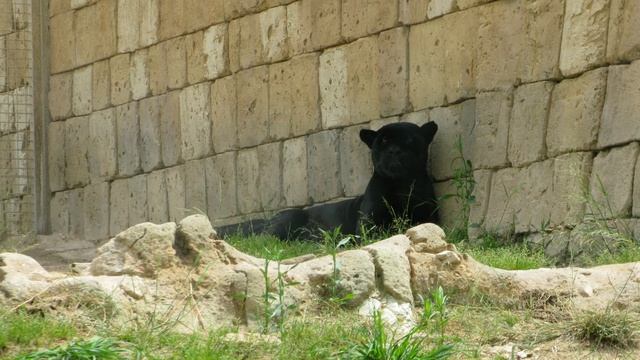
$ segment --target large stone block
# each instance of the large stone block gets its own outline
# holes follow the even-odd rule
[[[591,153],[587,152],[580,152],[562,155],[554,159],[553,186],[553,191],[548,196],[550,197],[549,204],[551,213],[549,226],[563,225],[576,225],[580,223],[584,216],[585,206],[584,192],[587,188],[589,184],[589,179],[593,163],[593,157]]]
[[[452,12],[457,10],[457,6],[456,1],[458,0],[430,0],[427,10],[427,15],[429,19],[432,19]]]
[[[65,12],[50,19],[49,29],[50,35],[50,47],[51,51],[50,55],[51,71],[53,74],[72,69],[76,65],[75,49],[74,16],[74,12]]]
[[[139,106],[140,142],[140,159],[143,172],[149,172],[162,166],[161,135],[160,97],[151,97],[140,101]]]
[[[32,42],[31,33],[23,30],[11,33],[5,37],[0,42],[1,43],[6,41],[6,46],[1,46],[0,49],[6,47],[6,57],[4,60],[6,71],[6,78],[4,79],[5,87],[12,90],[23,87],[27,84],[31,83],[32,74],[30,61],[30,57],[32,46]]]
[[[264,210],[275,210],[281,208],[283,202],[282,185],[282,143],[276,142],[257,147],[257,152],[259,168],[259,190],[262,208]]]
[[[214,82],[211,87],[211,111],[212,133],[213,148],[215,153],[220,153],[235,149],[238,143],[237,112],[236,89],[236,80],[234,76],[228,76]]]
[[[8,63],[7,55],[8,55],[6,47],[6,37],[0,37],[0,92],[4,92],[7,91],[7,76],[8,78],[7,69],[7,61]]]
[[[632,140],[640,140],[640,101],[640,61],[636,61],[629,66],[613,66],[609,67],[606,95],[598,141],[600,147],[622,144]]]
[[[563,1],[550,0],[536,1],[517,0],[519,1],[501,1],[477,8],[480,14],[480,23],[478,35],[477,56],[477,88],[484,90],[490,90],[509,87],[518,82],[530,82],[552,78],[559,77],[558,56],[560,50],[562,27]]]
[[[168,42],[163,43],[152,46],[148,49],[148,57],[149,87],[152,95],[157,95],[165,93],[168,87],[168,79],[167,56],[166,49]]]
[[[475,183],[472,195],[475,200],[470,204],[469,209],[468,219],[470,235],[474,234],[478,234],[478,231],[483,223],[486,215],[490,198],[491,183],[493,174],[492,170],[476,170],[473,174]]]
[[[364,129],[369,127],[362,125],[360,126],[354,126],[343,129],[340,135],[339,143],[340,161],[340,175],[344,193],[345,196],[357,196],[363,194],[370,178],[373,173],[373,167],[369,148],[360,139],[359,132]]]
[[[342,5],[342,35],[347,39],[353,39],[358,38],[390,28],[397,24],[398,18],[398,0],[343,0]]]
[[[560,54],[560,69],[565,76],[571,76],[604,64],[606,60],[607,32],[609,20],[609,10],[610,0],[566,0],[566,7],[564,15],[564,27],[562,33],[562,46]]]
[[[399,21],[403,24],[413,24],[422,22],[426,20],[427,16],[428,4],[430,0],[399,0]]]
[[[160,224],[168,222],[169,218],[167,195],[167,189],[165,177],[163,171],[155,171],[147,175],[147,192],[148,220],[153,223]]]
[[[439,182],[434,184],[434,191],[436,196],[439,200],[438,207],[439,205],[438,212],[440,220],[439,225],[448,229],[461,228],[463,219],[463,215],[462,200],[456,196],[456,189],[453,181],[449,180],[450,181]]]
[[[122,177],[132,176],[140,172],[139,134],[139,126],[138,107],[136,102],[125,104],[115,108],[116,116],[118,168],[118,175]]]
[[[214,79],[228,74],[229,70],[228,43],[228,24],[221,24],[210,27],[204,32],[203,39],[203,50],[205,57],[205,79]]]
[[[85,238],[88,240],[106,240],[109,236],[109,192],[110,190],[108,181],[103,183],[92,184],[84,188],[84,222]]]
[[[462,103],[443,108],[436,108],[432,110],[429,116],[431,121],[438,123],[438,131],[431,145],[430,150],[431,173],[434,178],[439,181],[448,179],[452,177],[456,168],[461,166],[460,161],[461,161],[458,143],[462,144],[463,155],[464,159],[471,159],[471,152],[474,147],[472,132],[475,121],[475,106],[476,100],[469,100]]]
[[[190,32],[204,28],[213,24],[224,22],[225,13],[224,6],[224,0],[211,0],[207,1],[197,0],[184,0],[184,8],[185,26],[187,31]]]
[[[379,50],[378,70],[380,78],[379,89],[380,105],[380,115],[385,117],[402,113],[406,111],[409,104],[408,97],[409,76],[408,51],[408,30],[403,27],[393,29],[383,32],[379,36],[378,44]]]
[[[181,220],[184,216],[186,201],[186,195],[185,193],[186,189],[185,185],[184,168],[183,166],[176,166],[165,170],[164,169],[166,188],[167,186],[167,200],[168,204],[169,220],[173,222]]]
[[[159,9],[159,0],[140,0],[140,13],[139,24],[140,28],[139,37],[139,44],[142,48],[148,46],[158,41],[158,29],[160,24]]]
[[[110,59],[110,72],[111,94],[111,101],[113,105],[121,105],[131,100],[130,64],[129,54],[121,54]]]
[[[117,49],[116,22],[116,0],[101,0],[94,5],[83,8],[75,12],[74,22],[75,46],[75,56],[77,65],[82,65],[106,58],[115,54]]]
[[[474,168],[499,168],[508,165],[507,149],[509,134],[509,124],[513,102],[513,94],[511,90],[501,91],[483,92],[478,94],[476,100],[476,120],[472,153],[472,161]]]
[[[117,0],[117,33],[118,51],[122,53],[127,52],[131,52],[139,48],[139,21],[141,10],[141,0]]]
[[[174,38],[164,43],[166,54],[167,71],[166,75],[167,79],[167,84],[169,89],[181,89],[186,85],[187,79],[187,73],[186,42],[184,37],[180,37],[178,38]]]
[[[210,108],[209,104],[210,96],[210,86],[206,83],[191,86],[182,90],[180,94],[180,120],[182,143],[182,155],[185,160],[195,159],[204,157],[210,153],[211,139],[211,135]]]
[[[458,13],[411,27],[409,38],[410,58],[409,91],[411,103],[414,109],[422,109],[427,107],[440,106],[473,96],[475,91],[474,74],[478,28],[478,11],[474,9]]]
[[[174,91],[160,97],[160,120],[162,156],[162,163],[166,166],[172,166],[182,162],[182,145],[181,122],[180,99],[180,91]]]
[[[48,164],[49,186],[51,192],[59,191],[65,189],[65,147],[66,125],[64,122],[54,122],[48,125],[48,149],[47,153],[48,157]]]
[[[236,18],[248,14],[256,12],[263,10],[266,6],[268,0],[225,0],[224,2],[225,18],[230,19]]]
[[[186,32],[186,28],[185,24],[186,22],[184,10],[184,1],[168,0],[159,0],[159,21],[160,25],[158,31],[159,40],[163,40],[173,38]]]
[[[624,0],[611,0],[608,34],[607,49],[607,62],[630,61],[640,58],[640,38],[636,35],[640,33],[640,3],[636,1]]]
[[[238,209],[243,214],[253,213],[261,210],[261,198],[259,186],[259,163],[257,150],[255,148],[244,150],[238,152],[237,161],[237,181]]]
[[[49,3],[49,17],[53,17],[57,15],[68,11],[71,9],[69,0],[50,0]],[[11,1],[9,0],[2,0],[8,3]]]
[[[110,106],[111,104],[111,91],[110,68],[110,63],[108,59],[103,61],[97,62],[92,65],[93,70],[92,79],[92,104],[93,110],[101,110]]]
[[[128,221],[130,225],[133,225],[148,221],[148,207],[147,200],[148,196],[147,191],[147,182],[146,175],[139,175],[128,179]]]
[[[52,233],[57,234],[69,234],[69,210],[67,200],[67,192],[57,192],[52,195],[49,207],[50,211],[51,229]],[[0,216],[0,223],[2,219]]]
[[[287,31],[289,38],[291,55],[295,55],[329,47],[338,43],[341,41],[341,0],[302,0],[294,2],[287,7]]]
[[[78,9],[95,3],[99,0],[70,0],[70,5],[71,9]]]
[[[540,82],[521,86],[515,91],[513,108],[509,132],[509,149],[508,156],[511,163],[515,166],[519,166],[543,159],[546,155],[545,141],[546,133],[547,116],[549,112],[551,93],[554,84],[550,82]]]
[[[640,151],[640,145],[637,143],[632,143],[628,145],[600,152],[595,158],[593,164],[593,170],[590,182],[591,195],[593,199],[603,211],[595,211],[609,218],[622,217],[627,217],[631,214],[632,206],[633,179],[635,167]]]
[[[207,194],[208,214],[211,219],[219,219],[237,215],[238,211],[237,203],[236,176],[236,152],[228,152],[223,154],[211,157],[205,160],[205,167],[207,190]]]
[[[203,32],[201,31],[185,36],[185,41],[187,53],[187,79],[189,84],[195,84],[204,80],[205,76],[206,59],[203,47]]]
[[[268,126],[269,72],[267,66],[263,66],[240,72],[236,75],[237,83],[237,113],[238,135],[238,144],[242,147],[246,147],[258,145],[266,141],[268,134]]]
[[[546,144],[549,157],[562,153],[577,151],[593,150],[596,145],[600,123],[600,119],[604,102],[607,79],[607,68],[589,71],[578,78],[565,80],[555,86],[553,91],[549,116]]]
[[[48,98],[49,102],[49,110],[52,120],[66,119],[72,115],[73,73],[68,72],[57,75],[52,75],[50,78],[49,94]]]
[[[88,150],[88,158],[91,178],[93,182],[108,180],[112,178],[116,175],[118,170],[117,163],[117,142],[116,121],[115,110],[112,108],[92,113],[89,118],[89,140],[91,144]]]
[[[633,200],[632,215],[635,217],[640,217],[640,156],[637,161],[635,166],[635,170],[633,190]],[[637,229],[640,230],[640,227]]]
[[[465,9],[476,6],[491,2],[496,0],[457,0],[457,4],[458,8],[462,10]]]
[[[67,192],[67,201],[69,221],[69,233],[72,237],[79,238],[84,238],[84,215],[85,217],[83,195],[84,189],[78,188]]]
[[[75,116],[85,115],[90,113],[92,110],[92,66],[88,66],[83,68],[75,70],[73,74],[73,112]]]
[[[128,179],[119,179],[121,180],[116,180],[111,183],[110,196],[110,202],[109,232],[111,236],[113,236],[126,229],[129,225],[129,203],[128,196],[129,198]]]
[[[342,188],[340,178],[339,137],[339,133],[336,129],[317,133],[308,136],[307,145],[308,171],[309,194],[313,203],[317,203],[333,199],[342,195]]]
[[[130,78],[131,91],[133,100],[139,100],[147,96],[148,96],[150,88],[149,83],[148,54],[148,52],[145,48],[141,50],[137,51],[131,55],[130,72],[129,74]]]
[[[289,61],[276,64],[270,66],[269,81],[269,138],[274,139],[282,139],[305,134],[320,127],[320,116],[318,65],[319,63],[317,53],[294,58]]]
[[[67,187],[72,188],[85,185],[89,183],[89,167],[87,159],[88,158],[89,136],[89,117],[77,117],[65,120],[65,178]]]
[[[306,137],[299,137],[284,141],[283,146],[283,164],[287,164],[283,168],[283,189],[286,206],[300,206],[308,204],[309,197],[308,186],[308,162]]]
[[[185,180],[185,206],[188,211],[198,213],[206,212],[207,210],[206,178],[205,167],[205,160],[193,160],[185,163],[184,168],[186,182]]]

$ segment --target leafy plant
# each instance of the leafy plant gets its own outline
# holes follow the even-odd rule
[[[339,305],[341,305],[352,299],[352,294],[341,294],[341,285],[340,287],[341,277],[340,272],[341,266],[337,258],[338,251],[346,246],[353,241],[353,236],[343,236],[340,226],[332,230],[320,230],[324,241],[325,251],[332,257],[332,271],[327,290],[328,296],[330,301]]]
[[[125,354],[129,352],[121,347],[122,344],[111,339],[105,338],[95,337],[88,340],[73,341],[66,345],[57,347],[53,349],[34,352],[17,358],[23,360],[88,360],[101,359],[106,360],[125,359]]]
[[[276,320],[278,328],[281,333],[284,331],[284,324],[288,311],[296,307],[292,304],[287,305],[285,302],[285,291],[287,287],[295,285],[295,283],[290,283],[285,281],[286,274],[298,265],[295,265],[283,272],[281,269],[281,252],[276,252],[275,256],[267,257],[265,260],[264,266],[261,270],[265,287],[265,291],[263,295],[263,332],[266,333],[271,329],[272,320]],[[276,289],[275,295],[272,291],[272,280],[269,275],[269,266],[272,262],[271,258],[275,259],[277,266],[277,273],[275,281]]]
[[[454,199],[461,207],[461,213],[457,222],[450,231],[452,234],[452,238],[456,239],[460,241],[467,239],[467,230],[470,225],[475,226],[480,226],[477,224],[469,224],[469,216],[471,207],[476,201],[475,195],[473,194],[476,184],[473,172],[473,165],[470,159],[465,159],[462,139],[459,135],[456,142],[456,149],[457,155],[452,162],[452,166],[456,165],[453,170],[453,177],[452,181],[455,188],[455,193],[446,194],[440,198],[441,202],[448,199]]]
[[[638,338],[638,332],[640,329],[640,322],[629,313],[620,311],[614,311],[609,307],[604,311],[588,311],[578,314],[571,322],[570,331],[579,339],[589,342],[598,347],[607,346],[624,348],[628,348],[634,346]]]

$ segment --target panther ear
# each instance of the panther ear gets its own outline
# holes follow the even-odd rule
[[[438,127],[436,123],[432,121],[429,122],[421,126],[420,130],[421,130],[422,135],[427,143],[427,145],[431,143],[438,129]]]
[[[377,136],[377,132],[373,130],[366,129],[362,129],[360,132],[360,139],[370,148],[371,148]]]

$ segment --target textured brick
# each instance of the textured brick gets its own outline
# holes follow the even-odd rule
[[[462,200],[456,196],[456,190],[454,182],[450,180],[442,182],[434,183],[434,191],[437,198],[440,199],[438,205],[439,207],[438,212],[440,219],[439,225],[449,229],[460,228],[462,225]]]
[[[116,53],[116,0],[101,0],[94,5],[83,8],[75,12],[74,25],[74,33],[76,37],[75,44],[75,54],[77,65],[82,65],[90,63],[94,61],[106,58]]]
[[[576,79],[567,79],[556,85],[553,91],[549,116],[546,145],[550,157],[566,152],[591,150],[595,148],[597,140],[606,87],[607,69],[597,69],[584,74]]]
[[[240,72],[236,75],[237,83],[237,106],[238,142],[241,147],[255,146],[265,142],[268,134],[268,80],[269,76],[268,67],[264,66]]]
[[[69,210],[67,200],[67,192],[59,192],[52,194],[49,206],[50,211],[51,229],[52,233],[57,234],[69,234]],[[2,219],[0,216],[0,223]]]
[[[236,81],[234,75],[217,80],[211,85],[211,112],[213,148],[215,153],[220,153],[226,151],[235,149],[237,147],[238,137],[237,120],[236,115],[237,111],[236,92]]]
[[[509,159],[514,166],[520,166],[525,164],[543,159],[546,155],[546,151],[545,144],[547,116],[549,112],[551,93],[554,84],[550,82],[540,82],[518,87],[515,92],[513,108],[509,132]]]
[[[6,41],[6,37],[0,37],[0,92],[4,92],[7,91],[7,65],[8,61],[7,56]]]
[[[211,219],[218,219],[237,215],[237,204],[236,181],[237,177],[236,168],[236,152],[227,152],[227,153],[211,157],[205,160],[205,168],[207,188],[207,194],[208,214]]]
[[[269,138],[274,139],[281,139],[304,134],[318,128],[320,124],[320,115],[318,77],[318,57],[315,53],[295,58],[289,61],[276,64],[270,66],[269,91]]]
[[[601,65],[605,63],[610,0],[566,0],[566,8],[564,16],[564,27],[562,33],[562,46],[560,56],[560,69],[565,76],[570,76]]]
[[[143,172],[149,172],[162,166],[161,145],[161,128],[160,97],[152,97],[140,101],[139,106],[140,142],[140,159]]]
[[[149,71],[147,63],[148,61],[148,51],[145,49],[134,52],[131,57],[130,70],[130,79],[132,98],[135,100],[139,100],[149,95]]]
[[[593,170],[590,181],[591,195],[596,203],[603,207],[607,213],[603,215],[610,217],[627,217],[631,214],[632,208],[633,179],[635,167],[640,151],[640,145],[637,143],[632,143],[626,146],[600,152],[595,158],[593,164]]]
[[[118,51],[122,53],[136,50],[139,46],[139,24],[141,1],[139,0],[117,0],[117,33]]]
[[[167,73],[166,72],[167,80],[168,89],[179,89],[185,86],[187,81],[187,74],[186,43],[184,37],[172,39],[164,43],[166,53]]]
[[[77,117],[65,120],[65,176],[67,187],[72,188],[84,185],[89,182],[89,168],[87,160],[89,127],[89,121],[88,117]]]
[[[282,143],[277,142],[256,147],[259,167],[259,190],[262,208],[264,210],[275,210],[280,208],[283,202],[282,185]]]
[[[465,9],[479,5],[480,5],[491,2],[496,0],[457,0],[457,6],[461,9]]]
[[[186,36],[185,40],[187,55],[187,79],[189,84],[195,84],[204,80],[205,76],[205,65],[206,61],[203,46],[203,32],[201,31]]]
[[[225,12],[224,11],[224,0],[210,0],[206,1],[198,0],[184,0],[184,13],[186,30],[190,32],[201,29],[213,24],[219,23],[224,21]]]
[[[111,101],[113,105],[121,105],[131,100],[130,64],[129,54],[121,54],[110,59],[110,71],[111,93]]]
[[[476,123],[474,131],[474,140],[472,152],[472,162],[475,168],[496,168],[508,166],[507,150],[509,131],[509,125],[513,102],[513,95],[511,91],[480,92],[476,99]]]
[[[168,79],[169,75],[168,73],[166,51],[167,43],[162,43],[150,47],[148,51],[149,88],[152,95],[157,95],[165,93],[168,87]]]
[[[92,110],[92,66],[88,66],[74,71],[73,76],[73,112],[76,116],[89,114]]]
[[[341,41],[341,0],[302,0],[294,2],[287,7],[287,31],[289,38],[291,55],[299,54],[329,47]]]
[[[147,186],[147,182],[146,175],[139,175],[128,179],[128,221],[130,226],[148,221]]]
[[[415,119],[418,119],[424,123],[428,121],[428,111],[420,111],[422,112],[417,112],[404,115],[401,121],[416,122]],[[400,121],[399,117],[392,117],[389,118],[374,120],[370,122],[370,130],[378,130],[382,127],[388,124]],[[420,116],[416,115],[420,114]]]
[[[73,9],[77,9],[93,4],[97,2],[97,0],[70,0],[70,7]]]
[[[430,0],[427,10],[427,15],[429,19],[432,19],[452,12],[457,10],[456,0]]]
[[[32,39],[29,32],[25,31],[17,31],[6,36],[4,40],[6,41],[6,56],[5,61],[6,73],[5,86],[9,89],[16,89],[22,87],[31,82],[32,74],[27,54],[30,54]],[[23,200],[18,202],[25,202]]]
[[[400,27],[380,34],[378,43],[379,51],[379,57],[378,70],[380,78],[380,88],[379,92],[380,102],[380,112],[381,116],[389,116],[399,114],[406,111],[409,104],[408,99],[408,87],[409,83],[408,72],[408,29]]]
[[[129,225],[129,191],[128,187],[129,183],[129,179],[122,179],[120,180],[116,180],[111,183],[110,196],[110,202],[109,232],[111,236],[113,236],[126,229]]]
[[[609,69],[605,103],[603,110],[602,121],[599,134],[598,145],[602,147],[611,145],[622,144],[631,140],[640,140],[640,126],[638,126],[640,119],[640,61],[636,61],[628,66],[611,66]]]
[[[473,173],[475,183],[472,195],[475,201],[470,204],[469,211],[469,216],[468,220],[469,224],[469,231],[470,235],[478,230],[483,223],[486,215],[489,201],[492,177],[493,173],[491,170],[475,170]]]
[[[283,146],[283,164],[287,164],[283,168],[283,190],[286,206],[301,206],[307,204],[309,200],[308,185],[308,158],[306,137],[299,137],[284,141]]]
[[[50,76],[50,83],[48,101],[49,99],[49,110],[52,120],[66,119],[72,115],[72,107],[73,75],[71,72]]]
[[[71,9],[69,0],[50,0],[49,3],[49,16],[52,17],[61,13],[67,12]],[[10,0],[1,0],[9,3]]]
[[[76,65],[75,50],[75,38],[73,24],[74,12],[67,12],[51,18],[49,27],[50,37],[50,44],[51,53],[50,55],[51,71],[53,74],[72,69]]]
[[[116,120],[114,109],[108,109],[92,113],[89,118],[89,140],[91,145],[88,150],[88,158],[91,178],[93,182],[108,180],[114,177],[117,173],[117,151],[116,147],[117,143]]]
[[[368,126],[354,126],[343,129],[340,135],[339,154],[340,152],[340,176],[345,196],[355,196],[363,194],[370,178],[373,173],[373,167],[369,148],[360,139],[359,133],[363,129],[368,128]]]
[[[247,14],[260,11],[264,9],[267,4],[267,0],[224,0],[225,17],[228,19],[236,18]]]
[[[610,62],[635,60],[640,58],[640,40],[637,35],[640,33],[640,3],[636,1],[622,0],[611,0],[610,11],[607,47],[607,60]]]
[[[169,213],[169,220],[174,222],[183,219],[186,202],[184,168],[183,166],[177,166],[164,170],[167,190],[167,197]]]
[[[111,102],[111,91],[110,68],[109,60],[104,60],[93,64],[92,87],[92,104],[93,110],[100,110],[110,106]]]
[[[84,222],[85,238],[88,240],[103,240],[108,238],[109,234],[109,182],[103,182],[96,184],[92,184],[84,188]]]
[[[159,21],[160,25],[158,31],[159,39],[163,40],[175,37],[184,33],[186,29],[185,25],[186,21],[184,11],[184,1],[168,0],[159,0]]]
[[[257,151],[254,147],[254,149],[243,150],[238,152],[237,161],[237,180],[238,208],[241,214],[246,214],[256,212],[261,210],[261,196],[259,186],[259,163]]]
[[[74,189],[76,190],[67,191],[67,201],[69,217],[69,233],[72,237],[79,238],[84,238],[84,218],[85,212],[84,212],[83,189]]]
[[[211,139],[210,106],[209,108],[210,88],[208,84],[204,83],[183,89],[180,94],[180,120],[182,143],[182,155],[185,160],[195,159],[204,157],[210,153]]]
[[[553,190],[548,196],[550,197],[549,204],[551,213],[549,226],[554,226],[562,224],[567,225],[577,225],[583,220],[585,209],[584,198],[584,191],[589,185],[589,179],[591,172],[593,161],[593,157],[591,153],[587,152],[579,152],[562,155],[554,159]]]
[[[399,0],[399,21],[404,24],[413,24],[425,21],[427,17],[427,13],[429,0]]]
[[[210,27],[204,32],[203,41],[203,50],[205,57],[205,79],[215,79],[221,76],[226,75],[229,71],[228,44],[228,24],[221,24]]]
[[[634,217],[640,217],[640,158],[639,156],[635,166],[634,184],[633,187],[633,202],[632,213]],[[640,223],[638,229],[640,231]],[[640,235],[640,233],[637,234]]]
[[[48,157],[48,164],[49,186],[51,192],[58,191],[65,189],[65,134],[66,126],[64,122],[54,122],[48,125],[48,149],[47,153]]]
[[[397,23],[398,15],[398,0],[343,0],[342,7],[342,35],[347,39],[353,39],[365,36],[365,35],[375,33],[392,27]]]
[[[414,109],[421,109],[434,106],[439,106],[472,96],[475,90],[474,81],[474,63],[479,21],[477,11],[472,10],[458,13],[432,21],[411,27],[409,36],[410,58],[409,91],[411,103]]]
[[[320,132],[309,136],[307,142],[308,171],[309,193],[313,203],[321,202],[333,199],[342,195],[342,187],[340,181],[339,137],[338,130]]]
[[[140,28],[139,39],[139,45],[142,47],[148,46],[158,41],[158,29],[160,24],[159,11],[159,0],[140,0],[140,13],[139,24]]]
[[[206,177],[204,160],[194,160],[186,162],[184,166],[185,178],[188,181],[185,181],[185,208],[190,211],[197,213],[207,211]]]
[[[181,128],[180,105],[180,91],[174,91],[160,97],[160,120],[162,156],[162,161],[165,166],[172,166],[182,162],[182,141]]]
[[[137,104],[135,102],[119,106],[115,108],[116,115],[118,168],[118,172],[119,176],[131,176],[137,174],[140,170],[139,137],[139,124]]]
[[[156,171],[147,175],[147,192],[148,220],[153,223],[160,224],[167,222],[169,218],[167,198],[167,190],[165,177],[163,171]]]

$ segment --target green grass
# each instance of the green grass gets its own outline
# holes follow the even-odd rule
[[[589,311],[581,313],[575,316],[569,324],[568,330],[569,334],[581,340],[586,341],[597,347],[608,347],[629,348],[635,345],[637,340],[640,329],[640,323],[636,316],[632,316],[630,312],[616,311],[608,309],[604,311]]]
[[[25,348],[29,348],[41,346],[46,346],[61,340],[69,340],[77,334],[76,328],[70,323],[66,321],[36,314],[29,314],[23,311],[15,312],[9,312],[0,308],[0,357],[3,356],[3,350],[16,347]]]
[[[267,235],[255,235],[247,237],[233,235],[224,240],[241,251],[254,256],[262,258],[267,258],[275,260],[274,255],[278,254],[281,259],[286,259],[308,254],[319,254],[323,252],[323,248],[319,242],[309,241],[283,241],[273,236]]]
[[[105,338],[95,337],[88,340],[81,340],[73,341],[68,344],[59,346],[49,350],[42,350],[34,352],[18,357],[19,360],[92,360],[96,359],[107,360],[118,360],[127,358],[128,350],[121,347],[121,344],[111,339]]]

